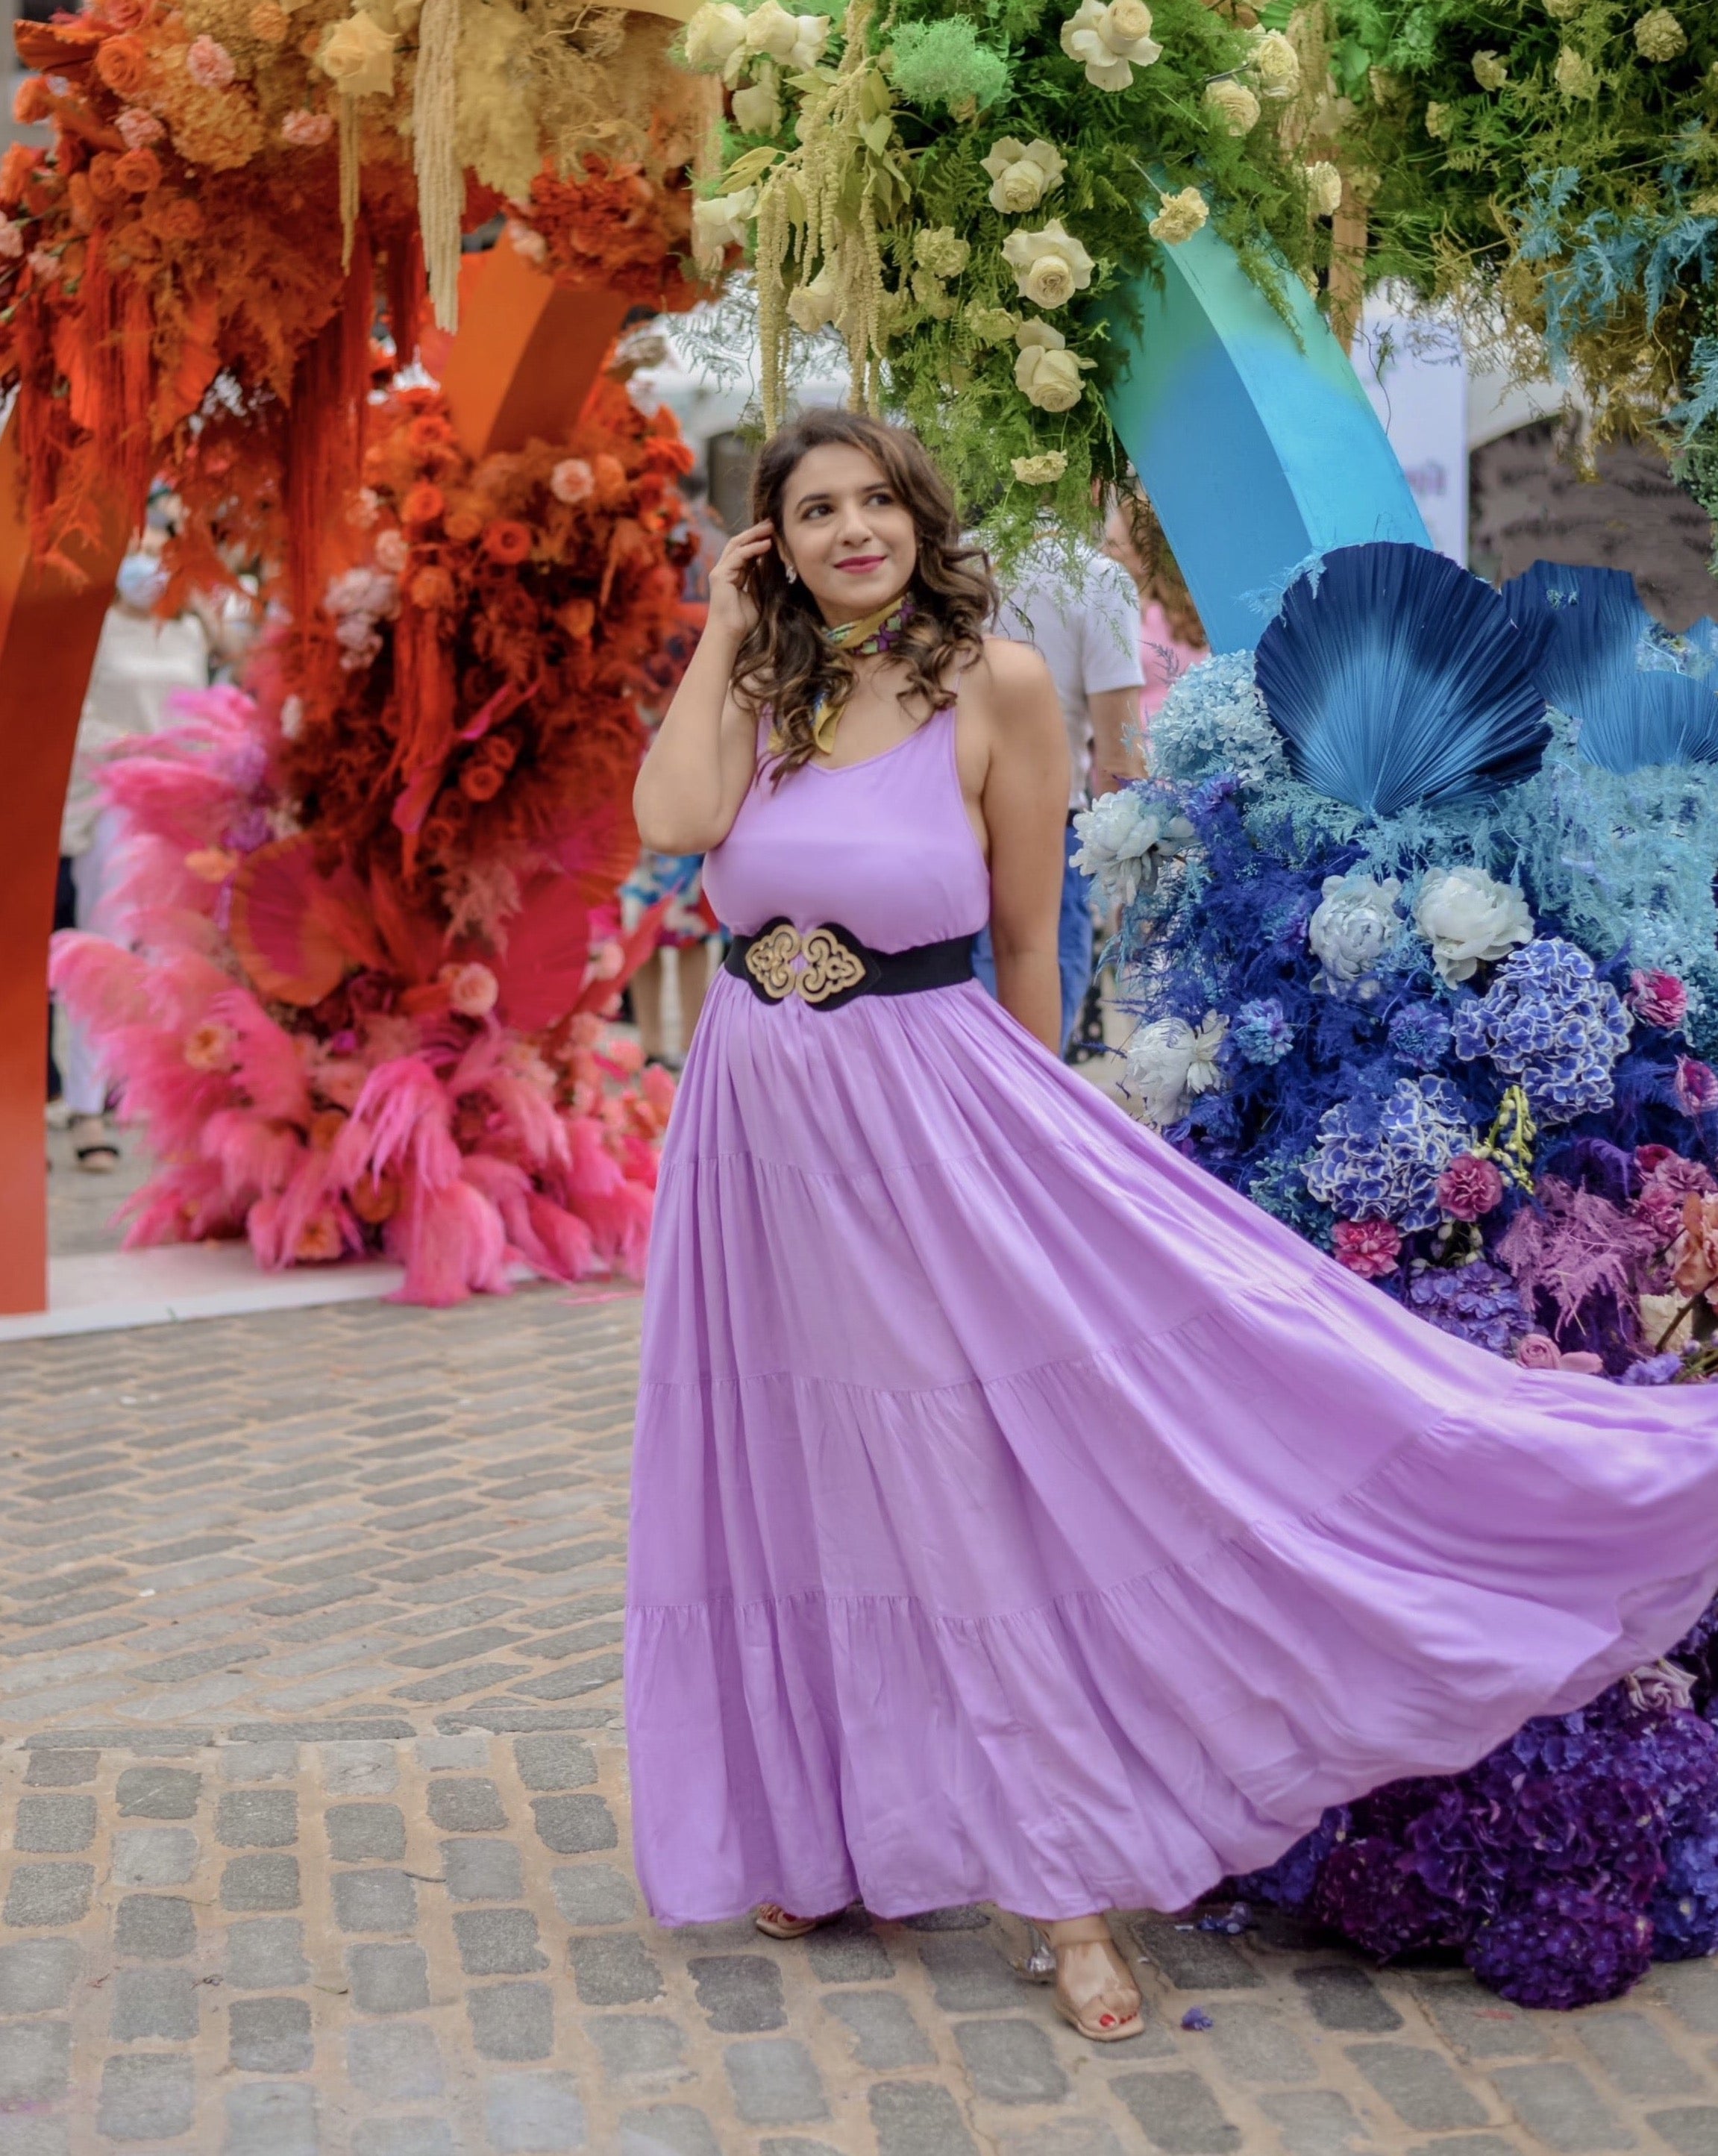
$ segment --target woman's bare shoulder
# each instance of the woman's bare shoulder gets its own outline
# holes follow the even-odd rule
[[[1033,647],[1002,636],[986,636],[980,657],[973,660],[961,679],[962,701],[974,703],[1004,719],[1013,713],[1054,698],[1054,685],[1044,659]]]

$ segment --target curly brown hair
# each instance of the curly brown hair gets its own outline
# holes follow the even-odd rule
[[[781,528],[784,494],[792,472],[811,450],[831,445],[859,449],[874,460],[914,520],[917,557],[909,589],[916,608],[890,654],[908,668],[907,695],[922,697],[930,712],[946,696],[961,661],[977,660],[999,600],[986,556],[964,539],[954,494],[915,434],[863,414],[814,407],[775,435],[762,451],[752,479],[751,519]],[[802,584],[789,582],[778,554],[773,549],[752,566],[751,589],[760,611],[737,655],[733,688],[741,702],[756,713],[767,707],[772,719],[774,784],[813,757],[815,716],[828,698],[844,701],[856,684],[852,658],[828,641],[817,603]]]

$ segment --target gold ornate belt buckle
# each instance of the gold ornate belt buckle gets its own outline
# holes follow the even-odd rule
[[[818,1005],[864,981],[867,970],[864,962],[832,929],[823,926],[801,934],[785,922],[756,938],[746,952],[745,967],[767,998],[778,1003],[796,993],[808,1004]]]

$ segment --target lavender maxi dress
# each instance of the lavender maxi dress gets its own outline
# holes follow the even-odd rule
[[[1332,1804],[1403,1774],[1459,1770],[1537,1712],[1568,1710],[1680,1635],[1718,1584],[1718,1389],[1624,1389],[1596,1378],[1517,1369],[1411,1317],[1133,1123],[1049,1055],[974,983],[819,1011],[795,997],[773,1007],[725,973],[708,998],[667,1138],[650,1258],[633,1490],[626,1683],[638,1870],[654,1914],[668,1925],[731,1918],[764,1898],[817,1914],[859,1897],[885,1917],[987,1898],[1038,1917],[1184,1904],[1223,1876],[1270,1861]],[[884,951],[971,932],[987,916],[987,873],[960,795],[951,713],[873,761],[755,787],[705,875],[721,918],[746,932],[782,914],[802,928],[833,921]]]

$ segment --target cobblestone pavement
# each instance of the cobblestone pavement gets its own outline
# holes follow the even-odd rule
[[[644,1918],[630,1871],[618,1645],[636,1299],[537,1291],[438,1314],[363,1305],[0,1348],[0,2156],[75,2156],[136,2147],[222,2156],[499,2156],[580,2149],[627,2156],[1459,2156],[1623,2150],[1718,2156],[1718,1965],[1662,1968],[1625,2002],[1569,2017],[1521,2015],[1452,1969],[1373,1971],[1319,1941],[1274,1930],[1234,1942],[1146,1915],[1126,1924],[1149,1995],[1147,2033],[1112,2050],[1083,2046],[1008,1970],[1013,1928],[994,1910],[939,1912],[901,1926],[864,1920],[783,1947],[739,1924],[664,1936]]]

